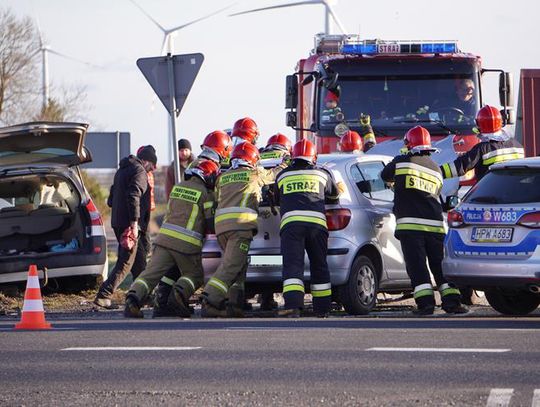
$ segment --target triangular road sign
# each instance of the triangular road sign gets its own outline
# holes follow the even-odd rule
[[[168,60],[171,57],[173,61],[175,98],[176,106],[176,115],[178,116],[184,104],[204,60],[204,56],[200,53],[190,54],[144,58],[137,59],[137,65],[167,110],[171,114],[169,83]]]

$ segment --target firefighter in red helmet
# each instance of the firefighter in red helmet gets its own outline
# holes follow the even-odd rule
[[[289,138],[283,134],[277,133],[268,139],[266,146],[261,153],[261,160],[266,159],[273,159],[282,158],[286,156],[290,156],[292,144]]]
[[[248,117],[239,119],[235,122],[232,131],[231,136],[233,143],[233,147],[244,142],[248,142],[256,146],[256,144],[259,134],[258,126],[254,120]]]
[[[204,288],[202,295],[202,317],[243,317],[244,293],[244,283],[248,262],[248,254],[251,242],[257,231],[258,208],[261,195],[261,188],[274,182],[275,175],[285,167],[284,163],[270,170],[263,169],[257,165],[260,157],[257,147],[248,141],[234,147],[231,157],[231,168],[220,175],[216,184],[217,207],[215,215],[215,231],[218,242],[223,252],[223,257],[221,263]]]
[[[204,283],[204,277],[202,265],[202,250],[205,234],[213,222],[214,198],[213,188],[219,171],[218,165],[214,161],[206,160],[185,171],[186,180],[174,186],[171,192],[166,217],[154,242],[154,251],[148,266],[134,281],[127,293],[124,314],[125,318],[142,318],[143,314],[140,309],[162,277],[174,267],[179,268],[180,274],[174,284],[173,293],[169,294],[168,302],[175,315],[183,317],[188,317],[192,314],[188,303],[190,296]]]
[[[332,293],[327,260],[328,232],[325,214],[325,198],[335,202],[338,198],[338,188],[329,171],[316,167],[317,154],[315,145],[307,139],[303,139],[294,145],[292,153],[292,162],[290,167],[285,169],[278,174],[275,186],[279,196],[281,219],[280,225],[281,251],[283,258],[283,294],[285,302],[284,309],[278,312],[278,316],[291,317],[299,317],[304,305],[304,251],[306,251],[310,261],[310,288],[313,298],[314,313],[321,318],[327,316],[330,310]]]
[[[348,153],[355,153],[355,154],[363,152],[363,145],[362,140],[359,134],[355,131],[350,130],[341,137],[339,144],[339,148],[341,152]]]
[[[201,152],[195,160],[191,163],[189,168],[195,168],[204,161],[211,161],[221,167],[222,163],[227,163],[232,149],[232,141],[229,135],[225,132],[221,130],[214,130],[205,137],[201,146]],[[180,276],[180,270],[174,265],[168,272],[163,275],[155,291],[153,314],[153,318],[162,317],[175,316],[175,311],[167,305],[170,294],[174,284]]]
[[[395,157],[381,172],[382,179],[386,182],[394,184],[394,205],[393,209],[396,219],[395,237],[400,240],[407,272],[414,290],[414,298],[418,308],[413,313],[420,315],[430,315],[434,313],[435,299],[429,271],[433,274],[441,297],[443,310],[451,314],[466,313],[468,309],[461,305],[459,290],[445,280],[442,273],[443,247],[445,232],[442,207],[439,198],[443,182],[443,178],[440,169],[430,156],[436,149],[432,147],[429,131],[419,125],[407,131],[403,141],[408,151],[407,154]],[[426,257],[429,264],[429,270],[426,264]]]
[[[474,169],[477,181],[478,181],[486,174],[491,164],[524,157],[524,150],[520,143],[506,133],[503,128],[503,120],[500,112],[495,107],[489,106],[485,106],[477,112],[476,123],[480,133],[480,138],[481,142],[477,144],[467,152],[452,162],[443,164],[441,170],[444,178],[451,178],[464,175],[468,171]]]

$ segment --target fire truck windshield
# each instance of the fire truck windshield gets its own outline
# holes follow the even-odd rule
[[[479,88],[476,74],[469,63],[467,68],[458,74],[454,69],[451,74],[432,72],[416,72],[412,69],[393,74],[387,69],[382,69],[378,72],[373,65],[372,74],[361,72],[354,74],[354,70],[349,66],[339,75],[338,86],[333,92],[323,87],[320,88],[319,103],[319,122],[321,128],[333,128],[337,123],[345,121],[350,127],[358,126],[361,113],[371,115],[371,123],[375,130],[387,134],[410,127],[410,123],[420,122],[439,129],[444,128],[449,129],[458,134],[471,131],[476,113],[479,108]]]

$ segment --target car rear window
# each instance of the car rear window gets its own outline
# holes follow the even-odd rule
[[[471,203],[496,204],[510,204],[540,202],[540,171],[533,169],[504,169],[490,172],[477,184],[471,190],[464,198],[464,202]]]

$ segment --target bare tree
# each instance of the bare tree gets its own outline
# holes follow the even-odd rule
[[[58,89],[54,89],[53,93],[58,96],[49,98],[46,109],[42,108],[38,114],[33,115],[33,120],[60,122],[65,121],[88,121],[88,115],[87,115],[89,108],[86,102],[86,86],[77,86],[65,87],[65,86]]]
[[[5,124],[11,124],[25,118],[31,118],[31,112],[35,110],[39,86],[35,86],[39,83],[36,57],[39,51],[39,39],[34,25],[31,19],[27,17],[18,19],[9,9],[0,10],[0,123]]]

